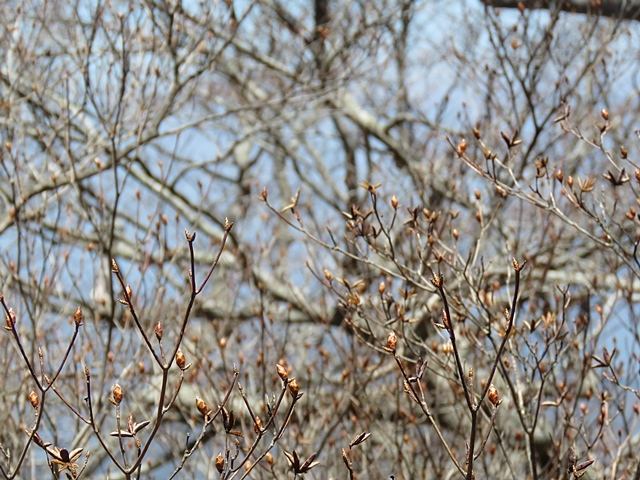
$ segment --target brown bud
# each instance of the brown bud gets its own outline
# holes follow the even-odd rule
[[[607,121],[609,120],[609,113],[607,109],[603,108],[601,111],[601,115],[604,120]]]
[[[459,233],[457,229],[453,229],[452,234],[454,238],[454,239],[458,240],[459,236]]]
[[[215,466],[219,473],[222,473],[224,466],[224,458],[222,454],[220,453],[219,453],[216,458],[215,461]]]
[[[255,418],[254,427],[254,431],[258,436],[263,427],[263,423],[259,416]]]
[[[323,271],[324,275],[327,280],[327,281],[332,282],[333,278],[332,274],[325,268]]]
[[[479,190],[478,189],[474,189],[474,194],[475,198],[479,200],[481,198],[481,194]]]
[[[442,309],[441,313],[442,323],[447,330],[450,330],[451,328],[451,324],[448,316],[445,309]]]
[[[273,466],[275,463],[275,459],[271,453],[267,453],[265,456],[265,459],[269,465],[273,467]]]
[[[113,395],[113,400],[115,404],[116,405],[120,405],[121,402],[123,398],[123,391],[120,385],[116,383],[114,386],[112,391]]]
[[[261,199],[262,201],[266,201],[268,197],[268,192],[266,187],[263,187],[262,193],[261,195]]]
[[[282,380],[286,382],[288,379],[288,374],[286,368],[279,364],[276,364],[277,372],[279,376]]]
[[[463,138],[459,143],[457,147],[456,146],[456,151],[460,157],[461,156],[462,156],[466,150],[467,146],[467,143],[465,139]]]
[[[6,325],[5,329],[9,331],[12,331],[15,326],[16,322],[16,316],[12,308],[10,308],[9,311],[8,316],[7,314],[5,318],[6,320]]]
[[[75,322],[77,326],[81,326],[83,323],[83,313],[81,307],[78,306],[74,314],[74,322]]]
[[[290,381],[288,385],[289,391],[293,398],[297,398],[299,390],[299,385],[296,379],[295,378]]]
[[[558,181],[562,183],[564,177],[562,172],[563,171],[559,169],[556,173],[556,178]]]
[[[128,300],[132,299],[133,294],[131,286],[128,283],[125,288],[125,292]]]
[[[385,282],[380,282],[378,290],[380,295],[384,294],[385,290],[386,292],[386,287]]]
[[[392,207],[396,210],[398,209],[399,205],[398,201],[395,195],[393,195],[391,199],[391,203]]]
[[[158,322],[155,328],[155,334],[156,338],[160,341],[162,339],[163,333],[163,328],[161,322]]]
[[[390,331],[388,335],[387,342],[387,346],[390,351],[395,352],[397,344],[398,337],[394,331]]]
[[[34,391],[32,390],[29,395],[29,400],[32,406],[35,410],[37,410],[39,405],[39,399],[38,394]]]
[[[496,407],[502,403],[502,400],[500,400],[498,391],[493,384],[491,384],[488,390],[488,397],[492,404]]]
[[[572,176],[569,176],[567,180],[567,182],[569,186],[569,187],[573,187],[573,183],[574,183]]]
[[[227,345],[227,339],[223,337],[219,341],[219,345],[221,349],[225,349]]]
[[[635,177],[637,182],[640,183],[640,170],[636,170],[635,173]]]
[[[186,358],[182,350],[179,348],[176,353],[175,359],[177,365],[181,370],[185,370],[187,368],[186,365]]]
[[[198,410],[202,415],[206,417],[207,416],[211,413],[211,411],[205,401],[199,397],[196,396],[196,406]]]
[[[628,151],[626,147],[625,146],[621,146],[620,149],[621,155],[623,159],[627,159],[628,155]]]
[[[481,136],[480,132],[478,128],[474,127],[473,130],[474,135],[477,140],[480,140]]]

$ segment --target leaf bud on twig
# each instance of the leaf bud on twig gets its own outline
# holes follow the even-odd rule
[[[163,328],[161,322],[159,322],[156,324],[155,331],[154,329],[156,338],[160,341],[162,339],[163,333]]]
[[[212,412],[209,408],[205,401],[199,397],[196,396],[195,403],[196,401],[196,406],[198,410],[203,416],[207,417]]]
[[[628,151],[626,147],[625,146],[621,146],[620,149],[621,155],[623,159],[627,159],[628,155]]]
[[[10,308],[9,311],[8,316],[7,314],[5,318],[6,320],[6,324],[5,329],[9,331],[11,331],[15,328],[16,320],[16,316],[12,308]]]
[[[224,458],[222,454],[223,453],[219,453],[216,458],[215,461],[215,466],[219,473],[222,473],[224,466]]]
[[[282,380],[286,382],[288,379],[288,374],[286,368],[279,364],[276,364],[277,372],[279,376]]]
[[[496,387],[492,384],[491,384],[488,391],[488,397],[491,402],[495,407],[499,406],[502,402],[502,401],[499,397],[499,393]]]
[[[29,400],[32,406],[35,410],[37,410],[39,405],[39,399],[38,394],[34,391],[32,390],[29,395]]]
[[[187,364],[186,363],[186,358],[182,350],[179,348],[176,353],[176,357],[175,358],[177,366],[183,371],[188,369],[191,365],[191,363]]]
[[[395,353],[396,349],[397,343],[398,338],[395,332],[393,330],[389,332],[387,340],[387,350],[391,352]]]
[[[293,398],[297,398],[299,391],[299,385],[296,379],[295,378],[290,381],[288,385],[289,391]]]
[[[112,391],[113,395],[113,403],[116,405],[120,405],[121,402],[123,398],[123,391],[120,385],[116,383],[114,386]]]
[[[78,306],[74,314],[74,322],[75,322],[77,326],[81,326],[83,323],[83,312],[81,308],[81,307]]]

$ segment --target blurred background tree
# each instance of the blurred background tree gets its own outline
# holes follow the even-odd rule
[[[137,423],[155,419],[159,396],[183,376],[181,387],[136,471],[147,479],[189,475],[200,478],[278,478],[305,472],[308,478],[533,478],[639,478],[639,370],[638,151],[638,31],[636,3],[503,3],[503,10],[478,2],[362,1],[73,2],[59,1],[2,2],[0,34],[0,166],[0,275],[5,303],[14,310],[25,359],[10,332],[3,336],[0,358],[7,374],[0,380],[1,464],[6,477],[35,478],[61,469],[34,443],[32,390],[42,367],[51,380],[73,336],[76,307],[81,306],[85,320],[45,407],[39,403],[38,435],[53,446],[92,451],[81,476],[128,478],[109,455],[138,459],[134,438],[110,437],[103,445],[79,414],[87,414],[85,366],[90,366],[96,428],[117,433],[114,384],[124,388],[122,422],[130,412]],[[282,387],[276,364],[297,380],[304,396],[261,434],[254,431],[255,415],[267,418]],[[192,368],[162,370],[147,345],[160,321],[167,352],[180,345]],[[235,223],[212,278],[188,314],[193,269],[199,286],[222,247],[226,218]],[[204,423],[196,396],[215,410],[222,404],[238,418],[232,429],[220,415],[192,450]],[[301,468],[314,451],[320,464],[306,472]],[[197,232],[192,259],[184,231]],[[348,446],[361,432],[372,432],[362,444]],[[398,339],[394,354],[388,342],[390,329]],[[111,272],[115,258],[124,283]],[[511,258],[526,266],[517,274]]]

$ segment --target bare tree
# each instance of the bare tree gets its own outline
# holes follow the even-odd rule
[[[443,4],[418,1],[290,2],[267,0],[190,3],[177,1],[75,2],[5,2],[1,7],[0,128],[2,132],[0,202],[2,303],[7,319],[0,358],[7,372],[1,384],[0,470],[6,478],[143,478],[338,478],[524,478],[640,478],[639,437],[638,217],[637,34],[634,9],[539,4],[500,10],[476,2]]]

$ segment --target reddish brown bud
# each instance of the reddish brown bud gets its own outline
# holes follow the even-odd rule
[[[628,155],[628,151],[626,147],[625,146],[621,146],[620,149],[621,155],[623,159],[627,159]]]
[[[286,382],[288,379],[288,374],[286,368],[279,364],[276,364],[277,372],[279,376],[282,380]]]
[[[222,454],[220,453],[219,453],[216,458],[215,461],[215,466],[219,473],[222,473],[224,466],[224,458]]]
[[[275,459],[271,453],[267,453],[265,456],[265,459],[269,465],[273,467],[273,466],[275,463]]]
[[[392,207],[396,210],[398,209],[399,205],[398,201],[395,195],[393,195],[391,199],[391,203]]]
[[[259,416],[255,418],[254,427],[254,431],[257,435],[260,434],[261,431],[263,427],[263,423]]]
[[[459,156],[463,156],[465,152],[467,147],[467,143],[465,139],[463,138],[459,143],[457,147],[456,146],[456,151]]]
[[[120,405],[121,402],[123,398],[123,391],[120,385],[116,383],[114,386],[112,391],[113,395],[113,403],[116,405]]]
[[[156,338],[160,341],[162,339],[163,333],[163,328],[161,322],[158,322],[156,325],[155,330],[155,334]]]
[[[83,323],[83,313],[81,307],[78,306],[74,314],[74,322],[75,322],[77,326],[81,326]]]
[[[560,182],[562,183],[564,177],[562,171],[560,170],[559,169],[556,173],[556,179]]]
[[[182,350],[179,348],[176,353],[175,359],[177,365],[181,370],[185,370],[187,368],[186,363],[186,358]]]
[[[488,397],[491,403],[496,407],[502,403],[502,401],[499,397],[499,393],[498,391],[493,384],[491,384],[488,390]]]
[[[609,113],[607,109],[603,108],[601,111],[601,115],[604,120],[607,121],[609,120]]]
[[[10,307],[8,315],[7,314],[5,318],[6,320],[6,324],[5,329],[9,331],[12,331],[15,326],[16,322],[16,316],[13,310]]]
[[[395,352],[397,344],[398,337],[394,331],[390,331],[388,335],[387,342],[387,347],[389,351]]]
[[[196,396],[196,406],[198,410],[202,415],[206,417],[207,416],[211,413],[211,411],[205,401],[199,397]]]
[[[477,140],[480,140],[481,136],[480,132],[478,128],[474,127],[473,130],[474,135]]]
[[[380,295],[384,294],[384,293],[386,290],[386,286],[384,282],[380,282],[378,290]]]
[[[289,391],[293,398],[297,398],[299,390],[299,385],[296,379],[292,379],[289,383],[288,385]]]
[[[569,186],[569,187],[573,187],[573,183],[574,183],[572,176],[569,176],[567,180],[567,182]]]
[[[35,410],[37,410],[39,405],[39,399],[38,394],[34,391],[32,390],[29,395],[29,400],[32,406]]]

